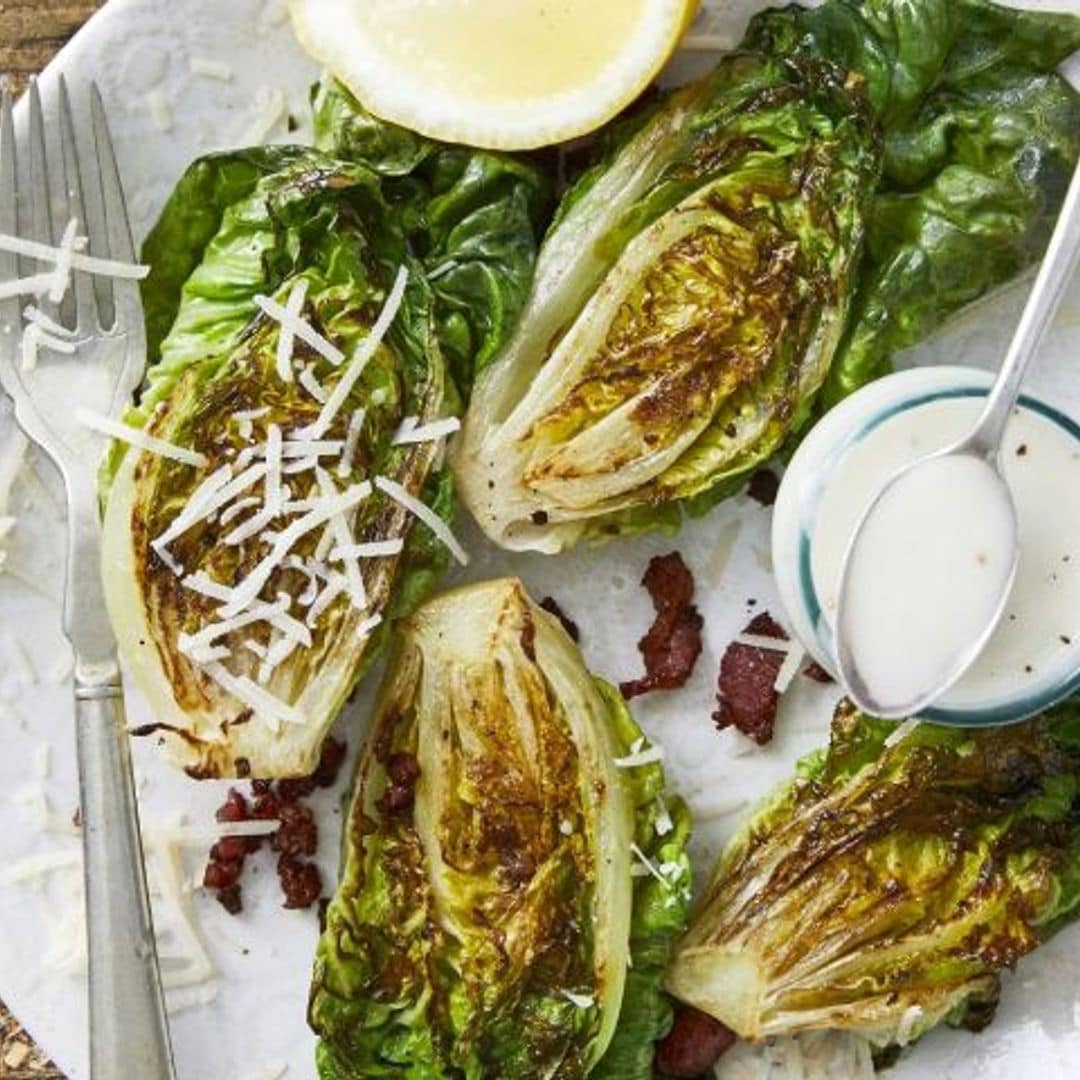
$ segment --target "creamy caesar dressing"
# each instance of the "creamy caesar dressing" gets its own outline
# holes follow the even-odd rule
[[[927,489],[910,493],[915,505],[911,521],[890,520],[878,542],[880,554],[865,566],[857,616],[865,629],[862,658],[888,686],[913,685],[932,677],[935,652],[939,662],[951,643],[985,625],[992,579],[1002,571],[1008,524],[999,529],[986,487],[991,481],[977,462],[948,468],[927,479]],[[972,707],[1023,693],[1050,678],[1067,676],[1080,662],[1080,457],[1075,440],[1055,422],[1028,408],[1016,410],[1006,438],[1002,465],[1018,513],[1020,558],[1016,581],[1001,622],[979,659],[940,703],[954,707]],[[812,540],[812,575],[825,618],[834,619],[843,558],[862,512],[888,479],[907,463],[956,441],[970,430],[982,409],[981,398],[942,399],[897,413],[848,450],[829,478],[817,515]],[[938,567],[925,577],[913,570],[919,557]]]
[[[977,644],[996,621],[1009,588],[1015,559],[1016,531],[1009,493],[990,464],[972,456],[950,455],[921,461],[890,484],[873,506],[851,552],[839,621],[866,704],[877,703],[886,714],[912,708],[932,691],[950,682],[957,671],[972,659]]]
[[[370,0],[358,6],[357,17],[366,35],[386,55],[417,72],[433,94],[442,90],[458,96],[486,99],[493,89],[504,95],[510,90],[515,98],[543,98],[573,90],[601,76],[608,59],[640,32],[646,9],[645,0],[593,0],[585,4],[571,0],[424,0]],[[475,33],[479,19],[486,25],[484,34]],[[597,48],[599,42],[609,42],[609,48]]]

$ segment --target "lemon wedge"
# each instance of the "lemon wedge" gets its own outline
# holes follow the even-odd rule
[[[529,149],[562,141],[593,131],[634,100],[660,71],[698,8],[698,0],[289,0],[293,25],[303,47],[342,81],[374,114],[438,139],[497,149]]]

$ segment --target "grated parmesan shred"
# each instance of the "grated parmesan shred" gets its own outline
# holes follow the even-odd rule
[[[208,463],[205,455],[187,448],[177,446],[164,440],[154,437],[139,429],[79,407],[75,414],[78,422],[89,429],[131,445],[138,449],[194,467],[205,467]]]
[[[79,250],[80,242],[85,246],[85,238],[75,238],[70,253],[61,247],[57,247],[13,235],[0,233],[0,250],[43,262],[52,263],[54,267],[62,261],[66,262],[70,257],[70,269],[101,276],[135,280],[141,280],[149,275],[150,266],[88,256]],[[48,292],[54,282],[55,270],[20,280],[24,284],[37,281],[37,288],[21,290],[41,295]],[[20,295],[17,291],[6,295]],[[19,282],[4,283],[11,286]]]
[[[324,501],[322,506],[293,521],[274,541],[270,552],[233,591],[232,600],[222,608],[220,614],[225,618],[231,618],[254,602],[276,568],[280,565],[296,543],[304,536],[332,519],[335,515],[353,508],[372,494],[372,485],[366,481],[352,486],[340,494]]]
[[[209,677],[219,684],[230,695],[249,708],[274,730],[278,730],[282,722],[297,725],[303,725],[306,719],[297,709],[273,695],[248,677],[234,675],[220,663],[211,663],[203,669]]]
[[[201,76],[227,82],[232,80],[234,76],[233,68],[227,63],[198,55],[194,55],[189,58],[189,67],[192,73]]]
[[[296,333],[295,324],[300,317],[305,303],[308,286],[307,280],[302,278],[292,287],[285,304],[285,318],[281,321],[276,353],[276,368],[279,378],[284,382],[291,382],[293,378],[293,359]]]
[[[366,409],[358,408],[350,417],[345,440],[337,470],[338,478],[347,479],[353,470],[360,437],[366,416]]]
[[[298,378],[300,384],[319,404],[326,404],[329,394],[316,377],[313,365],[309,364],[304,366]]]
[[[368,599],[358,559],[355,555],[346,555],[342,560],[350,601],[358,611],[365,611],[368,606]],[[329,525],[334,541],[340,549],[346,549],[351,545],[352,532],[344,512],[331,518]],[[321,468],[316,468],[316,479],[324,498],[332,498],[336,493],[336,488],[326,471]]]
[[[348,365],[336,384],[316,420],[305,433],[312,438],[320,438],[325,434],[341,409],[367,364],[375,354],[390,328],[402,304],[408,279],[407,269],[400,267],[393,286],[381,312],[367,337],[357,347]]]
[[[432,441],[437,441],[447,438],[457,432],[461,426],[460,420],[456,416],[434,421],[424,426],[417,426],[418,422],[416,416],[405,419],[393,439],[392,445],[400,445],[417,444]]]
[[[297,314],[293,315],[290,311],[269,297],[259,294],[254,297],[255,303],[263,313],[291,332],[294,337],[302,340],[336,367],[344,363],[345,357],[340,350],[320,334],[307,322]]]
[[[469,556],[446,523],[429,507],[419,499],[412,495],[400,484],[386,476],[380,476],[375,479],[376,487],[424,523],[449,550],[462,565],[468,565]]]
[[[73,218],[68,221],[61,238],[51,284],[47,295],[50,302],[58,304],[63,300],[70,288],[73,258],[79,239],[77,235],[78,220]],[[80,247],[85,247],[86,241],[83,237]]]

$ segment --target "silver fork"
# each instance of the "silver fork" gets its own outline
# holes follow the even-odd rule
[[[98,501],[94,471],[101,444],[75,423],[76,404],[114,415],[139,384],[145,365],[145,333],[138,287],[134,282],[99,278],[75,270],[68,295],[58,307],[38,300],[40,309],[75,333],[73,355],[49,355],[31,372],[22,371],[18,343],[24,300],[0,300],[0,385],[12,399],[18,423],[57,467],[65,488],[68,516],[63,624],[76,656],[74,687],[88,931],[91,1077],[95,1080],[171,1080],[175,1077],[148,897],[116,645],[106,612],[101,579]],[[135,256],[118,169],[99,92],[92,87],[89,129],[93,153],[79,153],[68,92],[62,81],[59,90],[59,164],[48,160],[41,101],[35,84],[28,98],[27,169],[19,170],[12,99],[4,94],[0,114],[0,232],[53,244],[58,236],[53,212],[78,220],[89,239],[90,255],[133,263]],[[0,281],[46,270],[31,260],[0,252]]]

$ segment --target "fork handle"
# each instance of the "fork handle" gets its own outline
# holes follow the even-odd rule
[[[90,1080],[175,1080],[140,839],[138,814],[119,666],[114,660],[96,664],[76,663],[74,686],[84,857],[89,967]]]

